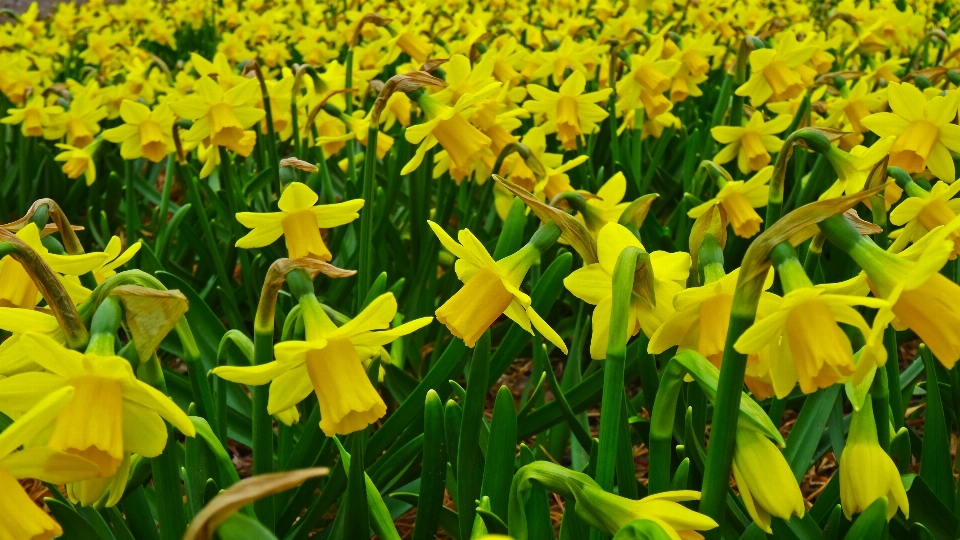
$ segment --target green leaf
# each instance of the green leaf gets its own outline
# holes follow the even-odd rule
[[[82,517],[71,507],[57,500],[50,498],[44,500],[54,517],[63,529],[64,534],[58,538],[65,540],[113,540],[110,538],[105,538],[97,533],[93,526]]]
[[[783,451],[784,456],[799,483],[804,475],[811,465],[812,459],[825,428],[841,386],[835,385],[828,388],[819,390],[808,396],[786,441],[786,446]]]
[[[457,470],[460,534],[461,538],[469,538],[475,517],[475,501],[480,499],[484,466],[484,460],[479,443],[488,378],[490,342],[490,333],[488,329],[477,342],[474,352],[467,384],[467,393],[463,405],[463,414],[458,445],[458,465]]]
[[[482,481],[481,495],[490,497],[491,511],[502,519],[506,519],[509,500],[509,488],[513,477],[517,438],[517,421],[515,405],[512,394],[507,386],[501,386],[495,401]]]
[[[960,521],[951,511],[934,493],[930,488],[923,477],[919,476],[908,475],[904,477],[910,509],[910,523],[922,523],[937,540],[955,540],[960,529]]]
[[[459,540],[459,519],[456,511],[443,505],[440,509],[440,527],[454,540]],[[399,492],[394,492],[389,497],[418,507],[419,513],[419,495],[415,493]]]
[[[919,351],[926,369],[927,384],[926,407],[920,465],[920,476],[945,506],[952,508],[954,504],[954,481],[950,451],[950,434],[947,427],[934,357],[925,344],[920,344]]]
[[[220,540],[276,540],[277,537],[272,533],[258,521],[243,514],[234,514],[217,529],[217,535]]]
[[[881,497],[875,501],[857,518],[848,532],[844,537],[845,540],[872,540],[881,538],[886,525],[886,515],[887,501],[885,497]]]
[[[443,504],[447,460],[446,455],[447,444],[444,433],[444,409],[438,394],[431,390],[427,395],[425,402],[424,418],[423,463],[420,484],[420,498],[425,502],[421,508],[419,504],[412,540],[432,540],[436,535],[440,520]]]

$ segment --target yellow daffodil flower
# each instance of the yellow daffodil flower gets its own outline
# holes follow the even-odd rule
[[[534,334],[531,326],[566,354],[567,349],[562,339],[542,318],[533,308],[530,297],[518,289],[530,267],[538,261],[541,251],[554,242],[559,235],[559,230],[541,229],[529,243],[515,253],[498,261],[493,259],[479,240],[467,229],[461,229],[458,235],[459,243],[453,239],[436,223],[427,221],[445,249],[458,258],[455,267],[457,276],[465,285],[436,311],[437,320],[446,326],[454,336],[461,338],[467,346],[473,347],[481,336],[500,315],[504,314],[528,332]]]
[[[43,96],[35,95],[21,108],[12,108],[7,110],[7,116],[0,120],[3,124],[12,125],[20,125],[20,131],[24,137],[42,137],[52,122],[52,119],[64,113],[64,109],[57,105],[47,106]]]
[[[595,197],[588,197],[582,213],[577,216],[585,225],[590,233],[597,238],[601,230],[609,223],[616,223],[630,203],[622,201],[626,193],[626,178],[622,172],[618,172],[608,179],[598,190]]]
[[[718,179],[721,185],[718,194],[713,198],[695,207],[688,211],[688,217],[696,218],[702,215],[713,206],[721,205],[724,209],[735,234],[743,238],[750,238],[759,232],[763,220],[755,209],[767,206],[769,195],[769,184],[773,171],[773,166],[768,166],[757,172],[749,181],[729,180]]]
[[[946,225],[955,219],[960,211],[960,199],[954,198],[960,190],[960,183],[948,184],[944,182],[936,182],[929,193],[913,183],[908,185],[908,197],[897,206],[889,215],[890,222],[904,228],[891,234],[897,239],[889,249],[894,252],[901,251],[908,243],[917,241],[938,226]],[[954,242],[954,250],[950,258],[955,259],[960,252],[960,231],[954,231],[948,238]]]
[[[66,134],[67,144],[78,148],[82,148],[93,143],[96,135],[101,130],[99,122],[107,116],[107,109],[101,105],[101,98],[88,94],[80,94],[75,96],[68,111],[52,117],[50,128],[44,131],[44,137],[48,139],[59,139]]]
[[[830,127],[842,127],[844,119],[858,139],[858,143],[863,140],[862,134],[869,130],[862,124],[862,120],[875,112],[879,111],[886,102],[886,91],[870,92],[874,84],[869,79],[860,78],[845,95],[839,96],[826,101],[827,115],[823,125]]]
[[[672,106],[664,94],[671,86],[671,80],[678,72],[683,64],[679,60],[663,59],[664,39],[661,35],[652,40],[648,49],[643,55],[630,55],[630,71],[616,83],[618,98],[617,109],[622,111],[643,108],[646,116],[655,117],[668,111]],[[692,60],[699,72],[702,68],[696,60]]]
[[[340,203],[327,205],[316,205],[319,196],[305,184],[298,182],[291,182],[283,192],[278,202],[279,212],[264,213],[242,212],[235,215],[241,224],[253,230],[235,243],[237,247],[247,249],[266,246],[284,236],[290,258],[312,257],[324,261],[331,261],[332,255],[326,246],[320,233],[320,229],[326,229],[350,223],[359,217],[358,212],[365,202],[361,198]]]
[[[302,401],[311,391],[315,392],[319,402],[321,414],[320,427],[327,436],[348,434],[364,428],[386,414],[386,406],[364,371],[362,361],[381,354],[382,346],[429,324],[432,317],[421,318],[390,329],[390,323],[396,314],[397,304],[393,294],[387,293],[375,299],[356,317],[339,328],[330,320],[315,297],[300,300],[306,335],[305,341],[287,341],[277,344],[274,349],[276,360],[259,366],[244,367],[222,366],[214,369],[213,373],[226,380],[247,385],[271,384],[267,409],[270,414],[282,412]]]
[[[909,501],[898,470],[890,457],[879,445],[876,425],[871,399],[866,399],[862,410],[853,412],[846,444],[840,459],[840,492],[842,509],[847,519],[852,520],[854,514],[863,512],[874,502],[881,497],[887,497],[887,521],[896,515],[898,508],[902,510],[904,515],[909,517]]]
[[[632,500],[605,491],[593,485],[585,484],[578,500],[577,513],[594,527],[612,534],[634,521],[639,519],[652,521],[661,528],[666,537],[673,539],[697,539],[702,537],[697,531],[714,529],[718,524],[710,518],[686,507],[680,503],[699,500],[700,492],[686,490],[665,492],[645,497],[639,500]]]
[[[960,357],[960,335],[956,330],[960,325],[960,286],[938,272],[954,253],[955,248],[953,239],[960,228],[960,218],[955,218],[950,223],[936,228],[899,254],[888,253],[865,237],[850,247],[848,252],[865,272],[870,287],[877,296],[892,304],[892,309],[897,318],[893,323],[899,331],[909,327],[920,337],[938,359],[950,370]]]
[[[756,525],[768,534],[772,534],[771,518],[776,517],[788,521],[794,515],[802,518],[805,513],[805,501],[792,471],[779,449],[764,434],[739,424],[737,425],[732,468],[737,487],[749,514]]]
[[[167,440],[166,420],[186,436],[194,436],[195,430],[187,415],[167,396],[137,379],[128,361],[117,356],[72,351],[43,334],[28,333],[22,338],[30,342],[28,350],[32,360],[46,371],[20,374],[0,380],[0,410],[14,419],[27,412],[52,392],[65,388],[73,389],[74,395],[56,416],[47,444],[50,448],[79,456],[95,464],[98,469],[97,477],[69,486],[68,493],[84,505],[93,504],[110,487],[112,496],[107,505],[117,504],[126,482],[126,474],[117,475],[129,467],[129,456],[133,453],[146,457],[155,457],[162,453]]]
[[[18,238],[35,251],[54,272],[71,276],[78,276],[97,269],[109,259],[109,255],[102,253],[90,253],[79,255],[60,255],[51,253],[42,245],[38,227],[33,223],[29,223],[15,234]],[[11,257],[7,256],[0,260],[0,306],[17,307],[27,309],[33,309],[41,298],[38,288],[22,265]],[[74,302],[78,303],[89,295],[89,291],[61,277],[61,281]]]
[[[253,106],[260,94],[256,79],[250,79],[224,92],[219,85],[209,77],[201,77],[194,86],[194,93],[181,100],[171,102],[170,107],[178,116],[195,121],[184,137],[184,141],[189,143],[209,139],[211,146],[224,147],[244,156],[248,156],[252,151],[256,138],[255,132],[247,131],[264,117],[265,112]]]
[[[951,183],[956,179],[954,163],[950,153],[960,151],[960,127],[952,123],[957,117],[960,91],[948,91],[945,96],[936,96],[928,101],[920,90],[910,84],[890,83],[887,90],[891,112],[876,113],[862,119],[861,124],[881,137],[895,136],[896,140],[891,148],[889,165],[901,167],[909,173],[921,173],[926,169],[945,182]]]
[[[740,172],[746,173],[753,171],[758,171],[771,163],[770,153],[777,153],[784,142],[774,135],[783,132],[790,124],[792,120],[790,116],[781,115],[765,123],[762,113],[758,111],[754,111],[745,127],[728,126],[716,126],[710,132],[717,142],[727,145],[714,156],[713,161],[721,165],[729,162],[736,158]]]
[[[130,261],[139,250],[142,244],[139,241],[130,246],[126,250],[122,250],[122,244],[120,238],[116,236],[112,236],[103,252],[110,257],[100,267],[93,270],[94,276],[98,284],[117,273],[116,269]]]
[[[124,100],[120,107],[120,115],[125,123],[120,126],[104,131],[103,138],[111,142],[121,144],[120,154],[126,161],[144,157],[157,164],[175,149],[172,137],[172,129],[175,117],[168,105],[164,104],[158,105],[152,112],[148,106],[129,100]]]
[[[64,162],[62,170],[70,179],[76,179],[83,175],[88,186],[93,184],[96,179],[96,169],[94,156],[101,143],[101,139],[96,139],[93,143],[85,147],[81,148],[66,144],[59,143],[55,146],[63,151],[55,156],[55,161]]]
[[[51,314],[38,309],[11,307],[0,307],[0,329],[13,334],[0,344],[0,378],[28,371],[40,371],[41,367],[33,362],[30,358],[27,340],[20,339],[28,332],[43,334],[61,344],[65,344],[65,337],[55,316]]]
[[[787,396],[799,381],[801,391],[807,394],[834,384],[848,380],[855,370],[852,347],[849,339],[838,323],[847,324],[860,331],[865,339],[871,328],[853,306],[883,307],[887,302],[873,298],[832,294],[829,288],[818,286],[802,286],[789,291],[778,303],[776,309],[755,323],[740,336],[735,345],[737,351],[744,354],[760,354],[761,363],[768,363],[770,376],[777,396],[782,399]]]
[[[589,134],[600,128],[597,124],[607,117],[608,113],[596,103],[606,100],[612,92],[612,88],[606,88],[595,92],[585,93],[586,79],[580,71],[574,71],[563,83],[557,92],[553,92],[546,88],[535,84],[528,85],[527,90],[533,99],[523,102],[523,108],[536,115],[543,115],[548,119],[541,125],[547,134],[556,132],[563,147],[567,149],[577,149],[577,138]]]
[[[721,264],[719,269],[705,269],[704,274],[708,276],[707,284],[681,291],[675,296],[673,304],[676,311],[651,335],[647,350],[651,354],[659,354],[674,346],[678,346],[678,351],[695,350],[706,358],[715,366],[720,368],[727,335],[734,294],[739,273],[739,269],[717,278],[723,272]],[[745,382],[752,393],[762,399],[773,396],[773,390],[765,373],[761,371],[757,355],[751,355],[748,359]],[[779,298],[771,293],[763,292],[761,298],[757,316],[765,316],[778,304]],[[772,271],[765,286],[772,284]]]
[[[843,194],[851,195],[864,189],[867,178],[875,165],[888,155],[890,149],[895,141],[895,137],[885,137],[875,143],[869,148],[859,145],[855,146],[847,153],[835,147],[831,147],[825,156],[838,174],[838,180],[820,196],[819,201],[837,197]],[[900,199],[903,190],[893,182],[885,186],[884,195],[887,210]]]
[[[806,84],[801,76],[800,69],[817,51],[817,47],[798,43],[795,32],[787,30],[777,36],[778,41],[775,47],[770,49],[765,48],[752,51],[749,57],[751,72],[749,79],[735,91],[736,95],[749,97],[752,105],[758,107],[768,101],[782,101],[796,97],[805,90]]]
[[[425,95],[421,96],[418,101],[428,120],[424,123],[406,128],[405,136],[408,142],[419,145],[415,154],[401,171],[401,175],[409,174],[419,166],[428,150],[439,144],[447,151],[450,158],[457,167],[462,170],[469,169],[491,143],[490,139],[466,120],[475,111],[478,103],[486,99],[498,91],[502,84],[496,82],[488,85],[476,93],[468,93],[461,96],[453,107],[447,107]]]
[[[564,281],[564,286],[575,296],[586,302],[595,306],[592,322],[593,328],[590,347],[591,358],[597,360],[606,358],[613,294],[613,271],[620,253],[629,246],[644,249],[641,243],[628,229],[616,223],[609,223],[601,229],[597,241],[599,262],[586,265],[570,274]],[[689,254],[681,252],[673,253],[654,251],[649,254],[654,276],[655,307],[637,294],[632,294],[628,330],[631,336],[636,334],[642,329],[647,336],[652,336],[661,325],[672,316],[675,311],[673,304],[674,297],[683,290],[688,276],[691,262]]]
[[[37,446],[30,444],[56,421],[57,414],[67,406],[75,396],[74,388],[63,388],[40,396],[37,405],[26,412],[0,434],[0,491],[3,495],[0,499],[0,515],[5,516],[0,522],[0,538],[15,540],[49,540],[64,533],[60,525],[28,496],[18,478],[36,478],[55,483],[71,483],[95,477],[99,471],[96,465],[82,457],[44,446]]]

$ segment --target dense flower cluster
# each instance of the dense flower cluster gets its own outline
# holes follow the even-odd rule
[[[127,538],[159,522],[162,538],[241,538],[246,526],[290,540],[327,526],[333,538],[401,538],[391,522],[417,503],[415,538],[432,538],[440,526],[465,539],[501,532],[521,540],[550,518],[544,489],[564,497],[567,538],[598,532],[622,538],[779,537],[778,525],[806,540],[862,513],[850,531],[913,531],[947,525],[907,521],[916,496],[953,516],[955,492],[949,449],[954,407],[960,351],[960,202],[955,157],[960,156],[960,13],[947,2],[887,0],[829,3],[653,0],[330,2],[319,0],[193,0],[104,2],[58,5],[43,19],[36,4],[0,28],[0,222],[0,280],[0,540],[37,540],[94,530]],[[799,486],[805,471],[830,450],[840,469],[811,510]],[[512,366],[530,370],[519,413],[509,391],[500,391],[490,420],[483,415],[485,393]],[[240,481],[227,453],[239,445],[253,450],[253,486],[232,504],[214,494]],[[290,497],[268,496],[297,484],[267,473],[335,465],[314,504],[312,482]],[[24,477],[64,485],[42,513],[16,481]],[[898,344],[919,341],[919,356],[901,380]],[[638,484],[633,456],[640,444],[649,449],[649,472]],[[777,431],[786,406],[800,411],[788,441]],[[925,368],[924,413],[907,401]],[[911,444],[922,439],[904,419],[924,415],[922,452]],[[905,477],[912,454],[922,461],[919,478]],[[602,418],[591,426],[584,411],[599,403]],[[339,517],[327,525],[323,513],[339,500]],[[441,506],[446,489],[459,512]]]

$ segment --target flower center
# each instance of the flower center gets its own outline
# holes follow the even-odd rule
[[[798,74],[793,70],[782,60],[773,60],[763,71],[763,76],[772,89],[774,101],[780,101],[793,98],[800,94],[804,88],[802,81]]]
[[[56,419],[48,444],[50,447],[80,456],[97,465],[100,470],[100,478],[107,478],[113,476],[123,460],[123,418],[122,391],[119,381],[91,375],[84,375],[67,381],[76,390],[73,398]]]
[[[900,167],[909,173],[920,173],[924,171],[928,157],[939,140],[939,129],[933,124],[925,120],[919,120],[910,124],[893,145],[890,152],[890,165]]]
[[[316,215],[309,209],[289,213],[281,222],[288,251],[289,258],[311,257],[324,261],[328,261],[333,257],[324,243],[317,222]]]

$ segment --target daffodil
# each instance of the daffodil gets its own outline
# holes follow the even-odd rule
[[[710,518],[686,507],[682,503],[699,500],[700,492],[684,490],[663,492],[637,500],[633,500],[607,492],[594,485],[586,484],[581,489],[576,510],[578,515],[593,526],[610,534],[614,534],[635,520],[647,520],[656,524],[663,532],[666,538],[677,539],[698,539],[703,537],[696,531],[712,530],[718,525]]]
[[[771,518],[776,517],[788,521],[794,515],[802,518],[805,513],[805,501],[792,471],[781,452],[766,436],[755,430],[738,423],[733,454],[732,470],[740,494],[749,514],[756,525],[768,534],[772,534]]]
[[[784,142],[774,135],[783,132],[791,123],[791,117],[786,115],[779,116],[765,123],[762,113],[758,111],[754,111],[745,127],[727,126],[716,126],[710,132],[717,142],[727,145],[712,159],[719,164],[725,164],[736,158],[740,171],[746,173],[759,170],[769,165],[771,160],[770,153],[777,153]]]
[[[105,131],[102,138],[112,142],[121,144],[120,152],[122,157],[127,160],[131,160],[144,157],[157,164],[175,149],[172,137],[172,130],[175,117],[168,105],[164,104],[159,105],[152,111],[145,105],[134,101],[124,100],[120,107],[120,114],[125,124]]]
[[[889,165],[901,167],[909,173],[921,173],[926,169],[945,182],[952,183],[955,179],[955,167],[950,152],[960,152],[960,127],[953,123],[957,116],[960,91],[948,91],[945,96],[937,96],[927,100],[919,89],[912,85],[901,83],[889,83],[887,90],[891,112],[876,113],[862,119],[861,124],[881,137],[895,136],[896,140],[891,148]]]
[[[617,223],[625,209],[629,206],[630,202],[622,202],[626,192],[626,178],[622,172],[618,172],[609,178],[598,190],[595,197],[588,197],[578,216],[584,223],[589,232],[596,238],[600,232],[608,223]]]
[[[0,499],[0,515],[5,516],[0,522],[0,538],[15,540],[49,540],[64,533],[62,527],[29,497],[18,480],[22,478],[35,478],[54,483],[66,483],[79,481],[96,476],[99,471],[96,465],[82,457],[44,446],[31,445],[56,420],[57,414],[67,406],[75,396],[74,388],[62,388],[47,394],[42,394],[34,407],[27,411],[0,434],[0,491],[3,495]]]
[[[607,349],[613,297],[613,274],[617,259],[622,251],[628,247],[644,248],[638,239],[625,227],[616,223],[609,223],[600,230],[597,241],[599,262],[587,265],[575,271],[564,279],[564,286],[575,296],[586,302],[595,306],[592,319],[593,328],[590,347],[592,359],[605,359]],[[648,337],[653,336],[657,329],[675,312],[673,301],[676,295],[684,289],[691,263],[690,255],[682,252],[674,253],[656,251],[649,253],[654,279],[653,290],[655,297],[655,305],[636,293],[632,294],[630,304],[630,316],[627,324],[629,335],[635,335],[642,329]]]
[[[459,243],[453,239],[436,223],[429,221],[430,226],[444,247],[458,259],[455,266],[457,276],[465,285],[436,310],[437,320],[446,326],[454,336],[461,338],[467,346],[473,347],[482,334],[503,314],[532,334],[534,328],[566,354],[567,349],[562,339],[542,318],[533,308],[530,296],[522,292],[519,288],[530,267],[538,261],[540,253],[559,238],[559,230],[554,227],[541,228],[528,243],[514,254],[499,260],[495,261],[476,237],[467,229],[461,230],[458,235]]]
[[[377,297],[356,317],[339,328],[330,320],[315,297],[309,296],[300,299],[306,337],[305,341],[287,341],[277,344],[274,349],[276,360],[262,365],[247,367],[222,366],[214,369],[213,373],[226,380],[247,385],[271,384],[267,408],[271,415],[292,408],[314,391],[319,402],[321,416],[320,427],[327,436],[352,433],[368,426],[386,413],[386,406],[364,371],[362,361],[381,354],[382,346],[429,324],[432,317],[421,318],[390,329],[390,323],[396,314],[397,304],[392,292]]]
[[[576,149],[578,137],[590,134],[599,129],[598,123],[604,120],[609,114],[596,103],[607,99],[612,92],[612,88],[606,88],[595,92],[585,93],[586,79],[580,71],[574,71],[563,83],[557,92],[553,92],[546,88],[535,84],[528,85],[527,90],[533,99],[523,102],[523,108],[536,115],[544,115],[547,121],[541,125],[548,134],[556,132],[563,147],[567,149]]]
[[[659,354],[674,346],[678,346],[678,351],[695,350],[719,368],[725,346],[736,285],[739,275],[739,268],[723,276],[722,264],[716,263],[713,267],[703,269],[708,282],[700,287],[689,288],[676,294],[673,303],[675,310],[651,336],[647,349],[649,353]],[[757,355],[751,355],[748,359],[745,382],[753,394],[763,399],[772,395],[772,387],[767,380],[766,373],[762,372]],[[758,316],[764,316],[778,304],[779,297],[763,291],[758,309]],[[772,284],[772,272],[765,286]]]
[[[875,295],[891,304],[895,316],[894,327],[900,330],[910,328],[918,335],[942,363],[950,370],[960,357],[960,335],[956,330],[960,325],[960,286],[938,272],[954,253],[955,248],[953,239],[960,226],[960,218],[955,218],[947,224],[936,228],[898,255],[885,251],[868,238],[858,233],[840,216],[824,221],[821,226],[827,237],[849,254],[865,272],[869,284]]]
[[[862,120],[875,112],[879,111],[886,101],[886,90],[871,92],[873,82],[866,78],[861,78],[845,94],[831,99],[826,102],[826,106],[828,115],[823,125],[830,127],[840,127],[846,124],[853,131],[858,143],[863,140],[862,134],[868,129],[862,124]]]
[[[21,339],[28,332],[43,334],[61,344],[65,344],[65,336],[55,316],[40,309],[12,307],[0,307],[0,329],[12,334],[0,344],[0,378],[28,371],[40,371],[41,367],[32,361],[28,349],[29,345],[28,340]]]
[[[64,162],[62,170],[70,179],[76,179],[83,175],[88,186],[93,184],[96,179],[96,169],[94,157],[101,143],[101,139],[96,139],[93,143],[85,147],[81,148],[66,144],[60,143],[56,144],[56,147],[64,150],[55,156],[55,161]]]
[[[757,107],[769,101],[781,101],[795,97],[803,92],[806,87],[799,69],[818,51],[817,47],[798,43],[795,32],[788,30],[777,35],[778,41],[775,47],[755,50],[750,53],[749,59],[751,70],[750,78],[735,91],[736,95],[749,97],[753,106]]]
[[[70,104],[70,108],[64,113],[51,117],[51,125],[43,134],[46,139],[59,139],[66,134],[68,144],[75,147],[82,148],[94,142],[95,137],[101,130],[99,122],[107,116],[107,109],[101,105],[101,97],[89,94],[80,94],[75,96]]]
[[[897,237],[890,249],[895,252],[902,250],[908,243],[917,241],[938,226],[947,225],[955,219],[960,211],[960,199],[954,198],[960,190],[960,183],[948,184],[944,182],[936,182],[929,192],[912,182],[907,185],[908,197],[899,204],[889,215],[890,223],[904,227],[892,234]],[[954,250],[950,259],[955,259],[960,252],[960,231],[954,231],[948,238],[954,242]]]
[[[894,137],[885,137],[868,148],[860,145],[855,146],[847,153],[835,147],[830,147],[825,156],[838,174],[838,180],[818,198],[822,200],[838,197],[842,194],[851,195],[864,189],[866,181],[875,165],[887,156],[894,142]],[[885,205],[887,210],[900,199],[903,190],[894,183],[889,183],[884,190]]]
[[[201,77],[194,86],[194,93],[181,100],[171,102],[170,107],[178,116],[194,121],[193,125],[186,133],[184,137],[185,142],[195,142],[208,139],[213,146],[224,147],[244,156],[248,156],[252,150],[255,139],[255,132],[247,131],[264,117],[265,111],[253,107],[260,93],[256,79],[250,79],[224,92],[221,87],[209,77]]]
[[[721,188],[715,197],[695,207],[688,211],[688,217],[697,218],[714,206],[722,206],[733,229],[735,234],[743,238],[749,238],[757,234],[763,221],[755,209],[766,206],[769,198],[769,182],[772,176],[773,166],[766,166],[747,181],[718,179]]]
[[[401,171],[401,175],[409,174],[419,166],[428,150],[439,144],[445,149],[455,165],[462,170],[470,168],[491,143],[490,139],[466,120],[475,111],[478,104],[499,90],[500,83],[493,82],[476,93],[468,93],[461,96],[453,107],[443,105],[424,94],[417,100],[428,120],[424,123],[406,128],[405,136],[408,142],[419,145],[415,154]]]
[[[36,252],[45,263],[55,272],[66,275],[79,276],[98,268],[109,259],[109,255],[102,253],[90,253],[79,255],[60,255],[51,253],[42,245],[38,227],[33,223],[29,223],[15,234],[22,241]],[[34,308],[41,297],[37,286],[20,263],[8,255],[0,260],[0,306],[17,307],[27,309]],[[89,291],[61,277],[61,280],[74,302],[78,303],[89,295]]]
[[[236,246],[247,249],[266,246],[284,235],[290,258],[311,257],[328,262],[333,256],[323,241],[320,230],[350,223],[359,217],[358,212],[365,202],[361,198],[330,205],[316,205],[319,196],[305,184],[298,182],[291,182],[283,192],[278,202],[279,212],[262,213],[244,212],[235,215],[241,224],[253,230],[236,242]]]
[[[530,157],[525,159],[518,153],[511,154],[504,159],[500,171],[494,171],[530,192],[539,199],[549,201],[561,193],[575,191],[571,185],[567,172],[588,160],[588,156],[578,156],[565,162],[563,154],[547,152],[546,134],[541,127],[535,126],[528,130],[520,141],[530,152]],[[498,185],[494,188],[494,203],[498,213],[505,220],[514,197],[508,190]],[[622,179],[624,183],[622,193],[620,192],[619,185],[610,185],[611,193],[601,201],[609,205],[608,199],[616,199],[614,206],[618,206],[625,192],[625,179],[621,175],[617,182]],[[528,165],[528,160],[536,160],[543,168],[544,175],[541,179]],[[621,212],[627,205],[622,205]],[[611,178],[608,184],[615,179]]]
[[[98,284],[117,273],[116,269],[130,261],[139,250],[142,244],[138,241],[131,245],[125,250],[122,249],[122,244],[120,238],[116,236],[112,236],[104,250],[109,257],[101,266],[93,270],[94,276]]]
[[[7,110],[7,116],[0,120],[3,124],[12,125],[20,125],[20,131],[24,137],[41,137],[51,124],[53,118],[64,113],[63,108],[57,105],[47,106],[43,96],[35,95],[21,108],[12,108]]]
[[[46,444],[52,449],[82,457],[95,465],[99,472],[95,477],[69,486],[67,493],[84,505],[93,504],[108,489],[122,493],[127,475],[117,475],[129,467],[130,453],[153,458],[162,453],[167,440],[166,420],[186,436],[194,436],[195,429],[186,414],[167,396],[137,379],[128,361],[112,354],[82,353],[68,349],[44,334],[27,333],[22,339],[29,340],[30,359],[43,368],[43,372],[24,373],[0,380],[0,410],[11,417],[19,417],[41,402],[48,394],[66,388],[73,389],[73,397],[57,414]],[[108,505],[116,504],[120,497],[114,495]]]
[[[855,369],[851,342],[838,323],[847,324],[860,332],[865,339],[871,328],[853,306],[881,307],[886,303],[878,299],[832,293],[828,287],[812,286],[807,279],[806,283],[787,292],[774,310],[759,320],[742,334],[735,344],[735,349],[744,354],[759,354],[762,363],[768,363],[770,376],[777,396],[783,399],[799,381],[801,391],[807,394],[849,379]]]
[[[617,93],[620,98],[617,104],[617,109],[622,111],[643,108],[646,116],[655,117],[671,109],[671,102],[663,95],[671,86],[671,80],[678,72],[683,64],[677,59],[663,59],[664,39],[661,35],[651,40],[651,44],[643,55],[631,55],[629,64],[630,70],[616,83]],[[702,67],[696,59],[690,58],[698,71],[702,71]]]
[[[840,488],[841,506],[847,519],[852,520],[854,514],[862,512],[878,499],[885,496],[887,503],[887,511],[886,515],[888,522],[896,515],[898,508],[903,511],[904,516],[909,517],[909,501],[898,470],[890,457],[879,445],[876,425],[871,399],[866,399],[862,410],[853,412],[848,435],[840,460]],[[880,429],[889,429],[886,425]]]

